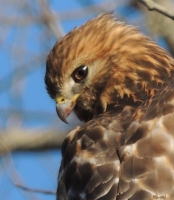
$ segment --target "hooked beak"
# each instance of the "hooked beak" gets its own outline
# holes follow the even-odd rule
[[[73,98],[69,100],[68,98],[68,100],[63,97],[62,95],[58,95],[56,99],[56,110],[57,114],[62,121],[68,124],[68,123],[66,119],[69,115],[73,109],[76,103],[76,101],[79,96],[79,94],[76,94]]]

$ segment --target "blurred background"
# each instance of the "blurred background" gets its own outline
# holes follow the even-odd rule
[[[170,18],[155,11],[149,11],[145,5],[143,5],[141,0],[71,0],[67,1],[53,0],[38,0],[34,1],[26,0],[0,0],[0,200],[51,200],[55,199],[55,193],[57,185],[57,176],[61,158],[60,149],[61,143],[68,132],[78,125],[83,123],[78,121],[73,113],[68,119],[69,125],[63,123],[57,116],[55,110],[55,105],[46,92],[44,81],[45,67],[46,58],[56,41],[58,40],[73,28],[80,25],[101,13],[106,12],[114,12],[115,16],[120,20],[138,27],[147,35],[172,54],[174,56],[174,22]],[[168,12],[174,10],[174,0],[156,0],[155,2],[162,6]]]

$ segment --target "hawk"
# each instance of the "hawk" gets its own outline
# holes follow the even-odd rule
[[[163,49],[144,35],[136,28],[119,21],[111,14],[102,14],[95,18],[90,20],[83,25],[74,29],[59,41],[54,46],[47,59],[45,81],[48,93],[55,100],[57,113],[61,120],[67,123],[66,119],[73,109],[79,119],[85,122],[83,126],[78,127],[68,134],[62,145],[62,160],[58,178],[57,200],[155,200],[164,199],[169,200],[174,199],[174,59]]]

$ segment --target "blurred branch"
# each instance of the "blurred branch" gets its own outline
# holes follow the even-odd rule
[[[21,24],[19,25],[21,26],[28,27],[26,26],[33,25],[33,22],[38,23],[40,23],[40,19],[39,21],[38,17],[31,16],[25,17],[11,17],[13,16],[8,17],[4,17],[4,15],[0,14],[0,21],[3,25],[4,26],[11,26],[17,23]]]
[[[174,20],[174,13],[168,10],[164,7],[158,4],[152,0],[138,0],[139,2],[144,4],[149,10],[154,10],[170,18]]]
[[[60,38],[64,36],[65,34],[65,33],[60,23],[58,16],[56,18],[54,13],[53,15],[53,10],[52,12],[49,6],[46,1],[47,0],[40,0],[41,7],[42,12],[42,16],[41,18],[43,22],[48,28],[49,29],[52,31],[55,36],[55,37]]]
[[[116,6],[123,5],[126,3],[124,1],[106,0],[96,4],[88,6],[83,7],[79,9],[69,10],[64,12],[60,11],[59,14],[53,12],[49,6],[46,0],[39,0],[42,9],[40,10],[41,14],[40,16],[38,15],[32,15],[30,12],[30,15],[22,16],[24,17],[19,16],[19,17],[8,15],[8,17],[4,17],[1,13],[0,16],[0,20],[3,25],[8,26],[14,25],[17,23],[21,25],[22,26],[26,26],[34,24],[32,23],[36,23],[40,24],[43,19],[46,18],[46,19],[45,23],[50,27],[54,34],[60,36],[59,34],[61,33],[62,35],[61,31],[59,30],[60,32],[57,32],[58,31],[54,29],[57,28],[57,24],[55,27],[52,26],[58,23],[60,17],[60,21],[65,20],[79,19],[88,16],[91,14],[95,15],[103,12],[107,12],[114,11],[116,7]]]
[[[31,120],[35,120],[35,122],[41,121],[44,122],[42,121],[49,122],[51,126],[53,124],[55,125],[58,121],[57,115],[55,113],[43,110],[44,111],[32,110],[22,109],[18,109],[17,111],[20,112],[21,116],[22,116],[24,121],[28,122],[28,121],[30,122]],[[11,113],[15,114],[17,110],[12,107],[11,108],[7,107],[9,108],[4,108],[0,107],[0,111],[1,115],[2,116],[6,118],[8,118],[8,117]]]
[[[11,129],[9,130],[7,129],[0,134],[0,154],[4,154],[11,151],[33,151],[44,150],[49,149],[60,148],[64,139],[68,132],[61,132],[59,134],[57,130],[50,130],[44,131],[46,130],[32,130],[26,129],[28,130],[22,129]]]
[[[149,12],[147,8],[143,6],[142,7],[142,3],[137,3],[141,1],[134,0],[136,6],[137,5],[140,10],[142,10],[145,15],[145,18],[143,19],[147,20],[147,24],[149,29],[150,29],[151,35],[155,36],[154,35],[163,37],[169,48],[171,54],[174,56],[174,21],[170,18],[160,14],[159,12]],[[173,0],[158,0],[158,3],[166,10],[174,10],[174,4]]]
[[[18,183],[14,183],[15,186],[23,190],[30,192],[39,193],[46,194],[50,194],[55,195],[56,193],[56,191],[49,190],[39,189],[35,189],[24,186]]]

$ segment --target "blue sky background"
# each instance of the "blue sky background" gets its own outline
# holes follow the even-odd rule
[[[12,121],[10,117],[12,113],[16,113],[17,118],[21,118],[20,122],[20,127],[25,128],[36,128],[45,129],[51,127],[56,127],[58,131],[63,130],[70,129],[79,123],[75,119],[74,115],[70,116],[69,120],[70,124],[66,125],[58,119],[56,115],[54,102],[50,98],[46,92],[44,83],[45,65],[46,56],[56,41],[57,40],[55,36],[48,33],[48,41],[45,36],[42,39],[42,33],[46,31],[45,27],[36,23],[34,23],[28,27],[12,26],[8,30],[6,25],[2,23],[1,35],[5,36],[3,39],[3,45],[0,46],[0,129],[0,133],[7,128],[16,127],[14,115],[12,117]],[[39,200],[51,200],[55,199],[55,195],[36,194],[24,191],[14,186],[9,177],[10,172],[13,176],[14,180],[19,180],[26,186],[37,189],[56,190],[57,182],[57,175],[61,157],[59,150],[51,150],[53,151],[31,152],[15,152],[5,157],[0,158],[0,199],[5,200],[22,200],[26,199]],[[53,11],[58,13],[63,13],[84,8],[83,7],[103,2],[105,2],[100,0],[71,0],[67,1],[53,0],[48,2],[50,2],[50,6]],[[116,9],[110,10],[107,11],[116,11],[118,16],[127,20],[131,24],[136,24],[137,19],[141,19],[142,15],[136,10],[127,6],[122,5]],[[76,26],[80,25],[97,14],[90,13],[85,15],[80,18],[75,18],[60,21],[63,29],[66,33]],[[17,8],[13,0],[13,4],[6,5],[3,2],[3,6],[0,8],[2,16],[10,15],[22,18],[25,14],[25,9]],[[39,57],[42,54],[46,55],[38,62],[29,63],[34,55]],[[33,1],[35,10],[33,12],[36,17],[38,8],[37,1]],[[159,44],[166,48],[165,42],[161,39],[159,39]],[[19,52],[14,52],[17,47],[19,48]],[[142,28],[142,32],[149,33]],[[14,76],[16,76],[16,80],[12,80]],[[10,167],[5,169],[4,166],[8,166]]]

